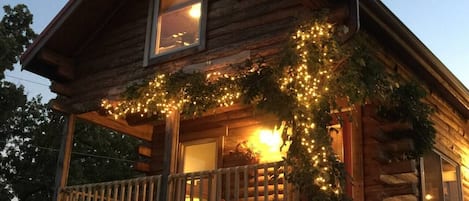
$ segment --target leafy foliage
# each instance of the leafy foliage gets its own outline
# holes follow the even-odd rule
[[[49,105],[42,103],[40,96],[27,101],[22,85],[18,87],[9,82],[3,81],[4,71],[13,69],[13,64],[17,63],[19,56],[35,35],[29,26],[32,22],[32,15],[24,4],[13,7],[4,6],[5,14],[0,23],[0,200],[10,200],[15,197],[22,201],[34,201],[51,200],[53,195],[54,180],[57,166],[57,158],[64,122],[62,114],[52,111]],[[135,148],[139,141],[124,135],[81,121],[76,124],[74,153],[72,157],[69,184],[78,184],[119,179],[131,177],[138,175],[132,168],[133,161],[137,159]]]
[[[0,177],[3,181],[0,188],[9,190],[3,195],[7,201],[15,195],[21,201],[29,201],[50,200],[53,194],[54,181],[57,164],[57,158],[63,132],[63,116],[51,110],[49,106],[41,103],[40,98],[33,99],[3,110],[8,112],[7,118],[1,120],[0,135],[1,148],[5,153],[0,158]],[[133,177],[139,174],[132,169],[133,162],[138,158],[135,148],[140,141],[86,122],[79,121],[76,126],[70,174],[69,184],[79,184],[113,180]],[[19,89],[15,94],[20,97],[15,97],[8,93],[10,99],[25,98]],[[0,92],[12,89],[1,87]]]
[[[346,174],[343,163],[338,160],[331,146],[331,138],[326,128],[331,122],[334,110],[341,111],[342,107],[354,107],[365,104],[376,104],[379,108],[379,113],[386,121],[395,121],[410,122],[413,126],[414,132],[396,135],[396,137],[411,137],[417,145],[417,151],[411,154],[416,157],[432,147],[435,131],[429,118],[432,112],[432,108],[421,100],[427,95],[418,85],[410,83],[386,71],[384,66],[368,48],[372,45],[364,32],[347,44],[341,46],[334,38],[329,36],[333,31],[324,19],[314,19],[300,25],[297,32],[293,34],[293,42],[289,43],[278,63],[267,64],[261,59],[257,61],[249,60],[243,68],[238,69],[238,75],[225,76],[214,81],[207,81],[204,74],[178,72],[167,76],[166,81],[159,85],[160,99],[184,100],[185,105],[180,112],[189,116],[211,108],[220,106],[216,99],[223,95],[217,94],[239,92],[244,103],[252,104],[263,110],[277,115],[280,121],[287,121],[283,136],[285,141],[291,142],[285,162],[288,164],[287,179],[297,187],[305,200],[322,201],[349,200],[344,191]],[[128,107],[140,113],[145,106],[145,113],[151,115],[151,110],[159,110],[147,104],[153,100],[141,95],[151,93],[147,88],[143,88],[137,99],[127,100],[115,107],[108,103],[106,109],[112,114],[127,115]],[[317,40],[307,40],[310,38],[320,38]]]
[[[414,142],[416,150],[411,153],[408,153],[410,157],[415,157],[422,156],[425,152],[430,151],[433,147],[435,135],[436,132],[433,126],[433,122],[430,121],[430,115],[435,111],[429,105],[422,102],[421,100],[426,97],[426,92],[415,83],[411,82],[398,87],[390,94],[388,99],[379,106],[378,114],[384,119],[391,121],[409,122],[413,128],[411,132],[400,132],[392,133],[392,137],[399,139],[402,138],[410,137]]]
[[[4,6],[5,15],[0,22],[0,79],[4,79],[4,72],[6,69],[11,70],[13,69],[13,64],[17,63],[20,55],[29,44],[31,44],[33,38],[36,36],[34,32],[30,27],[32,23],[33,17],[26,5],[19,4],[12,8],[8,5]]]

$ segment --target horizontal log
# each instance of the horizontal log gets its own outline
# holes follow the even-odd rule
[[[396,196],[384,198],[383,201],[419,201],[418,196],[414,195],[402,195],[400,196]]]
[[[153,130],[153,126],[151,125],[129,126],[125,121],[121,120],[116,120],[112,119],[109,117],[103,116],[99,114],[96,112],[87,112],[89,113],[85,113],[77,115],[77,117],[108,128],[115,130],[146,141],[151,141],[152,139]]]
[[[417,173],[416,161],[414,160],[400,160],[402,161],[398,161],[389,163],[382,165],[382,173],[385,174],[389,175],[407,173]]]
[[[418,184],[412,183],[405,183],[401,184],[385,185],[383,187],[383,198],[388,198],[392,197],[408,195],[413,196],[418,196],[419,194]]]
[[[390,175],[380,175],[379,180],[384,184],[390,184],[409,183],[418,183],[419,181],[419,177],[417,172],[414,172],[410,173],[405,173]]]
[[[139,145],[137,149],[137,151],[139,155],[151,158],[152,156],[152,152],[151,147],[150,147],[146,145]]]
[[[382,132],[388,133],[405,132],[413,129],[413,127],[411,123],[407,122],[386,122],[382,124],[381,123],[380,128],[384,131]]]
[[[413,140],[409,138],[407,138],[405,139],[396,140],[392,141],[388,141],[387,143],[383,143],[382,146],[381,145],[383,151],[389,152],[393,154],[397,154],[406,153],[414,150],[415,148]]]
[[[135,162],[134,164],[134,168],[136,171],[143,172],[147,173],[150,172],[150,164],[145,162]]]
[[[61,76],[68,80],[73,80],[75,77],[74,68],[75,70],[74,60],[65,56],[48,49],[43,49],[39,52],[38,57],[39,59],[47,63],[57,66],[57,73]]]

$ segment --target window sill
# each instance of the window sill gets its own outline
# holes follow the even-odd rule
[[[154,55],[149,57],[148,63],[145,67],[170,61],[182,58],[203,51],[205,48],[201,45],[196,45],[198,46],[194,46],[186,48],[181,50],[177,50],[173,52],[170,52],[159,55]]]

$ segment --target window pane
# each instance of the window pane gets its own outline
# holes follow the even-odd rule
[[[183,163],[183,173],[210,170],[216,169],[217,157],[216,152],[217,154],[217,146],[216,142],[211,142],[209,143],[197,144],[193,145],[189,145],[185,146],[184,152]]]
[[[339,158],[341,162],[345,162],[344,159],[344,147],[343,132],[341,126],[340,128],[340,124],[336,125],[334,125],[329,127],[329,133],[332,139],[332,144],[331,144],[334,151],[337,156],[338,160]]]
[[[185,7],[160,14],[159,19],[158,34],[155,48],[156,47],[155,51],[157,54],[194,45],[199,43],[200,16],[201,12],[201,2],[185,6]]]
[[[444,198],[445,196],[445,201],[458,201],[459,199],[458,175],[456,167],[445,160],[442,160],[442,165],[441,163],[442,171],[443,190]]]
[[[425,195],[425,200],[437,200],[444,201],[442,184],[441,167],[440,157],[437,153],[432,152],[427,154],[424,157],[424,167],[423,174],[425,182],[424,183],[425,187],[424,191]]]
[[[188,5],[191,0],[160,0],[160,6],[161,12],[166,12],[170,10],[173,10],[184,5],[184,4]]]

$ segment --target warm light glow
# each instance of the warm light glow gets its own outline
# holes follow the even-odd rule
[[[281,139],[278,133],[274,132],[270,130],[262,129],[264,130],[260,130],[259,133],[260,143],[267,145],[268,151],[270,152],[274,152],[278,150],[281,145]]]
[[[425,196],[425,200],[432,200],[433,198],[434,197],[430,194],[426,194]]]
[[[282,146],[283,142],[281,135],[283,131],[283,127],[277,129],[275,126],[274,130],[264,129],[259,129],[250,137],[249,142],[253,146],[254,152],[259,153],[259,159],[261,163],[281,161],[282,157],[286,156],[286,151],[289,148],[283,147],[281,151],[280,148]]]
[[[201,15],[201,4],[199,3],[192,5],[191,9],[189,11],[189,15],[194,18],[199,18]]]
[[[114,101],[103,99],[100,106],[105,109],[109,115],[114,117],[116,119],[123,118],[129,114],[140,114],[141,117],[157,115],[164,115],[169,116],[174,111],[181,111],[186,106],[190,104],[195,105],[199,104],[193,98],[197,99],[199,97],[191,97],[186,92],[186,88],[181,88],[175,97],[168,97],[169,91],[166,91],[168,76],[164,74],[157,74],[152,82],[150,81],[142,94],[138,97],[132,100]],[[226,107],[235,104],[242,94],[238,90],[237,86],[230,84],[220,87],[216,92],[204,97],[207,100],[214,100],[218,103],[219,107]],[[207,82],[215,82],[219,79],[224,79],[235,80],[237,77],[219,73],[208,73],[206,79]]]

